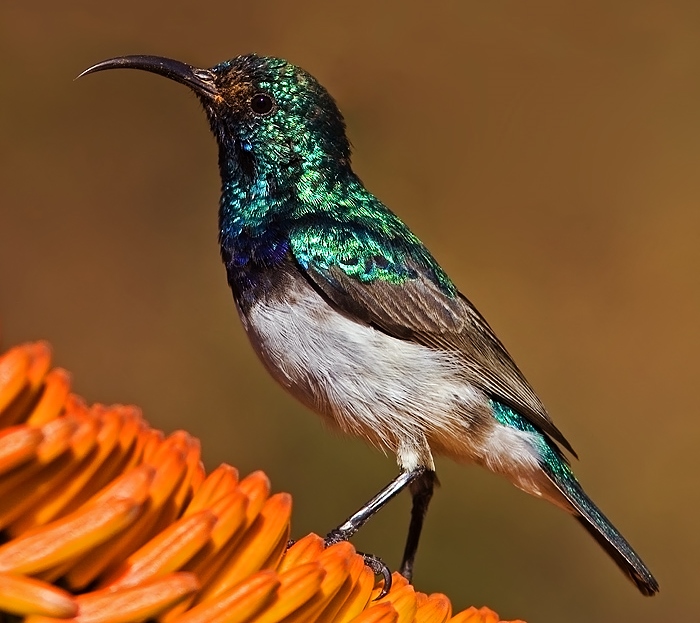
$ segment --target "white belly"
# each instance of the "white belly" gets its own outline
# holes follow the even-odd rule
[[[346,432],[366,439],[378,447],[396,453],[401,466],[409,470],[421,463],[433,468],[430,446],[438,452],[450,454],[474,454],[475,448],[468,448],[470,439],[477,443],[481,439],[484,426],[476,419],[491,418],[486,395],[466,382],[460,374],[460,363],[455,356],[408,341],[398,339],[334,311],[312,288],[297,293],[287,301],[259,302],[252,307],[243,321],[252,342],[266,366],[277,380],[298,398]],[[474,460],[475,456],[461,456],[462,460]]]

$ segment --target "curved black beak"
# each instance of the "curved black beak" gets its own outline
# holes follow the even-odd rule
[[[182,62],[167,58],[147,55],[130,55],[104,60],[94,65],[85,70],[76,77],[80,78],[88,74],[104,70],[121,68],[142,70],[158,74],[182,84],[190,88],[198,95],[208,99],[215,99],[218,95],[214,75],[210,70],[197,68]]]

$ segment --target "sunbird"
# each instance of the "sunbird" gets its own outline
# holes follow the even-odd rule
[[[506,477],[518,488],[549,501],[573,515],[599,543],[645,596],[657,593],[658,583],[634,550],[584,492],[562,450],[576,454],[483,316],[458,289],[427,249],[401,219],[366,189],[351,167],[351,151],[343,118],[332,96],[310,74],[283,59],[248,54],[205,69],[163,57],[135,55],[108,59],[88,68],[80,76],[108,69],[129,68],[153,72],[189,87],[201,102],[218,145],[222,192],[219,207],[219,240],[222,259],[240,318],[252,346],[272,378],[327,423],[397,457],[400,474],[325,538],[326,545],[351,538],[367,520],[406,487],[412,495],[411,521],[400,571],[410,581],[422,526],[436,482],[434,455],[444,455],[462,463],[475,463]],[[385,579],[385,592],[391,580],[387,566],[376,556],[365,555],[365,562]]]

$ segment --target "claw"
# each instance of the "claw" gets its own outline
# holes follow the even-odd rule
[[[372,570],[375,575],[381,575],[385,581],[381,591],[375,601],[380,599],[388,593],[392,585],[392,578],[390,569],[380,558],[374,555],[356,552],[363,557],[364,564]],[[341,529],[335,529],[327,534],[324,540],[324,547],[327,548],[342,541],[347,541],[349,537]]]
[[[372,570],[375,575],[381,575],[384,580],[384,584],[379,594],[374,601],[378,601],[388,594],[392,585],[392,575],[390,570],[388,567],[379,557],[369,554],[358,552],[363,558],[364,564]]]

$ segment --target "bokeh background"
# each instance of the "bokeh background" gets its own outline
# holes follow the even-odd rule
[[[112,72],[72,81],[83,68],[104,58],[127,53],[160,53],[203,66],[249,51],[285,57],[311,71],[333,93],[347,118],[356,169],[368,186],[409,223],[492,324],[583,459],[575,467],[585,487],[643,556],[662,584],[659,597],[643,599],[572,518],[480,470],[439,461],[442,486],[434,500],[419,553],[415,583],[421,590],[447,592],[457,607],[486,603],[507,617],[543,622],[696,620],[699,603],[700,548],[698,475],[700,339],[700,4],[694,1],[482,2],[252,2],[124,0],[117,2],[0,2],[0,319],[3,345],[44,337],[54,344],[56,362],[74,372],[74,387],[92,401],[139,403],[152,423],[169,431],[182,427],[201,437],[209,467],[228,460],[244,472],[266,469],[276,489],[295,494],[294,534],[328,531],[395,475],[395,462],[352,440],[337,438],[272,383],[256,359],[240,327],[218,255],[216,217],[219,185],[215,146],[194,97],[179,85],[140,72]],[[357,546],[399,564],[408,517],[409,497],[403,494],[354,539]]]

